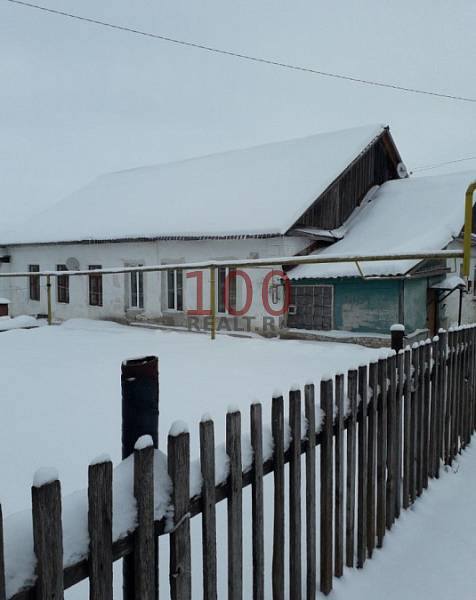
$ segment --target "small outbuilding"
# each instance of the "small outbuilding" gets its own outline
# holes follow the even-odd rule
[[[393,323],[404,323],[407,334],[435,335],[440,327],[447,327],[457,321],[459,316],[447,313],[447,297],[453,294],[460,298],[464,284],[452,262],[444,259],[422,260],[415,259],[373,262],[329,264],[309,264],[297,266],[287,273],[292,283],[291,308],[287,321],[288,328],[311,330],[321,333],[335,331],[356,335],[373,333],[387,335]],[[359,255],[374,256],[389,253],[396,254],[431,252],[445,249],[460,235],[463,224],[463,203],[465,191],[474,174],[469,172],[440,176],[412,178],[389,181],[370,192],[339,231],[339,240],[314,252],[322,257],[335,254],[353,256]]]

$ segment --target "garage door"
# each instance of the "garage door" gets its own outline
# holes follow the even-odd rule
[[[293,328],[320,330],[331,330],[333,327],[333,286],[327,285],[292,285],[291,290],[291,300],[287,323],[288,327]]]

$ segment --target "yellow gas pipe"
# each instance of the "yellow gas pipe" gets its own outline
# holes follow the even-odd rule
[[[467,284],[470,275],[471,255],[472,227],[473,199],[473,195],[476,190],[476,181],[469,185],[466,191],[465,202],[465,214],[464,237],[464,253],[462,274]]]

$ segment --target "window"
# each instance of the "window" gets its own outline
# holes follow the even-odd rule
[[[227,308],[230,309],[236,310],[237,288],[235,269],[231,269],[224,267],[218,267],[218,273],[217,308],[218,312],[223,313],[227,312]],[[226,297],[228,293],[228,305],[227,307]]]
[[[89,304],[92,306],[103,306],[103,295],[102,274],[89,274]],[[102,269],[102,265],[90,265],[88,270],[97,270]]]
[[[144,308],[144,281],[143,272],[130,272],[130,307],[135,308]],[[144,266],[142,265],[135,265],[138,266]]]
[[[169,310],[183,311],[183,269],[167,269],[167,306]]]
[[[57,303],[69,303],[69,275],[62,275],[57,277]],[[68,271],[67,266],[63,264],[59,264],[61,265],[57,265],[57,271]]]
[[[40,301],[40,275],[34,275],[29,277],[29,294],[30,300],[36,301]],[[29,273],[36,273],[40,271],[40,266],[36,264],[37,265],[29,265]]]

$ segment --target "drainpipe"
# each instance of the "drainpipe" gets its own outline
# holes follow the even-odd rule
[[[462,286],[459,290],[459,302],[458,321],[458,326],[461,326],[462,322],[462,306],[463,294],[463,290]]]

